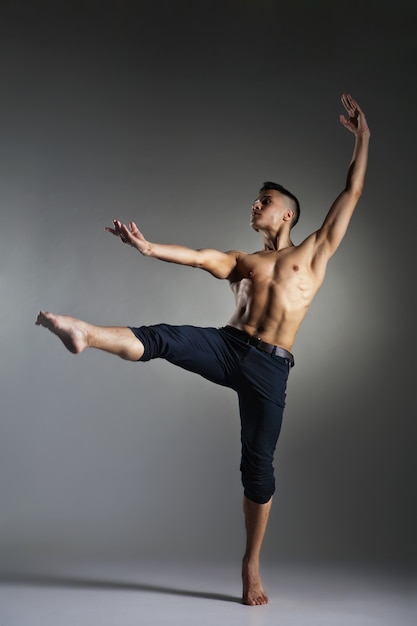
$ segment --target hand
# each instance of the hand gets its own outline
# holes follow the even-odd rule
[[[369,130],[364,113],[354,99],[353,99],[350,94],[342,94],[341,100],[349,116],[348,120],[344,115],[340,115],[340,121],[345,127],[356,135],[363,133]]]
[[[141,253],[145,255],[150,251],[150,244],[139,230],[134,222],[129,222],[129,227],[117,220],[113,220],[114,228],[105,227],[105,230],[110,233],[120,238],[122,242],[131,246],[136,249]]]

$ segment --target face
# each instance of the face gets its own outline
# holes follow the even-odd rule
[[[250,223],[252,228],[256,231],[263,230],[267,228],[277,229],[282,221],[288,209],[285,205],[286,204],[283,195],[276,190],[272,189],[260,193],[260,194],[254,202],[251,209],[251,214]]]

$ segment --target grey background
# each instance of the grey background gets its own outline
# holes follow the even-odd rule
[[[53,336],[33,325],[39,308],[74,315],[98,324],[120,325],[162,322],[222,326],[234,310],[227,284],[200,272],[140,257],[103,231],[113,218],[136,221],[149,240],[228,249],[257,250],[261,240],[249,227],[249,208],[263,180],[274,179],[294,191],[302,204],[301,220],[294,232],[295,244],[319,226],[330,205],[343,186],[354,140],[339,122],[341,92],[349,90],[365,110],[373,133],[365,190],[345,240],[329,267],[327,278],[299,334],[294,349],[297,364],[290,376],[284,425],[276,456],[277,492],[263,554],[268,561],[338,561],[404,567],[413,562],[415,446],[413,376],[415,279],[412,259],[416,188],[415,132],[416,9],[413,2],[396,2],[394,8],[375,3],[241,1],[1,3],[0,100],[1,314],[0,562],[2,573],[36,571],[42,564],[77,559],[148,558],[237,560],[243,549],[237,403],[234,394],[160,361],[138,366],[92,350],[74,358]]]

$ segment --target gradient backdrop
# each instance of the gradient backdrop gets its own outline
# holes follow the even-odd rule
[[[145,558],[239,560],[243,547],[237,403],[234,394],[162,362],[130,364],[96,351],[71,356],[50,333],[33,325],[39,309],[71,314],[101,325],[120,325],[163,322],[218,326],[226,323],[234,307],[227,284],[197,271],[144,258],[103,231],[113,218],[136,221],[148,239],[200,247],[259,249],[260,237],[249,228],[249,209],[263,180],[280,181],[299,197],[303,213],[293,237],[296,244],[318,226],[344,184],[354,139],[339,122],[341,92],[350,91],[366,112],[373,134],[365,190],[344,242],[329,266],[328,276],[300,332],[294,348],[296,363],[289,382],[285,420],[276,456],[277,491],[263,556],[273,561],[337,561],[402,567],[413,562],[416,406],[414,401],[415,297],[416,116],[415,83],[417,20],[415,2],[397,1],[391,8],[379,2],[353,3],[260,0],[85,2],[2,2],[0,44],[1,369],[0,390],[0,560],[2,572],[34,572],[45,563],[78,559]]]

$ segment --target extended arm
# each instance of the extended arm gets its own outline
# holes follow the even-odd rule
[[[122,242],[127,244],[138,250],[142,255],[156,258],[164,261],[203,269],[207,271],[217,278],[222,279],[228,278],[236,265],[238,257],[238,251],[223,252],[212,249],[202,249],[196,250],[180,245],[154,243],[147,241],[134,222],[130,222],[129,227],[117,220],[113,220],[114,228],[106,228],[106,231],[120,238]]]
[[[345,188],[332,205],[320,229],[315,233],[316,241],[315,250],[317,257],[326,260],[332,256],[340,244],[347,230],[349,223],[362,192],[367,167],[370,132],[363,112],[353,98],[347,94],[343,94],[342,102],[349,116],[347,120],[343,114],[339,118],[343,125],[355,135],[355,143],[352,157],[348,171],[347,179]]]

